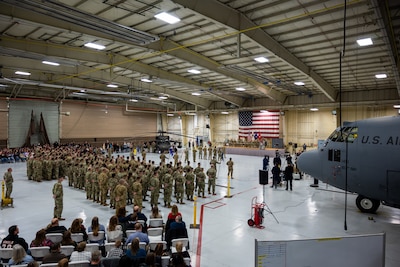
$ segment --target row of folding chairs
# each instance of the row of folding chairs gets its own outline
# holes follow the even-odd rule
[[[88,235],[88,241],[92,242],[96,242],[105,238],[105,232],[103,231],[99,231],[97,236],[94,235],[93,232],[89,232]],[[47,235],[46,233],[46,238],[50,239],[53,243],[58,243],[62,241],[62,237],[63,237],[62,233],[48,233]],[[84,239],[83,233],[72,233],[71,236],[72,240],[78,243],[82,242]]]
[[[69,262],[68,265],[70,267],[89,267],[90,263],[89,261],[71,261],[73,262]],[[48,263],[44,264],[42,263],[38,266],[43,267],[57,267],[58,265],[58,263]],[[10,267],[27,267],[28,264],[21,264],[19,265],[10,265]]]

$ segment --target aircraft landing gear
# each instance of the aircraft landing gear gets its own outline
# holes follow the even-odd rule
[[[356,204],[360,211],[366,213],[375,213],[377,209],[378,209],[380,205],[380,201],[379,200],[371,199],[361,195],[359,195],[356,200]]]

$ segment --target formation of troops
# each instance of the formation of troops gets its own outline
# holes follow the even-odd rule
[[[206,172],[199,162],[196,168],[191,167],[188,154],[184,153],[184,162],[180,161],[177,152],[173,156],[174,162],[166,162],[167,154],[160,154],[160,164],[156,165],[154,161],[145,161],[145,155],[141,154],[142,158],[136,157],[133,153],[128,157],[119,154],[116,158],[103,154],[100,150],[87,145],[76,145],[72,146],[61,146],[55,147],[45,146],[36,148],[27,160],[27,173],[28,179],[40,182],[44,180],[58,179],[58,177],[66,177],[69,186],[86,191],[86,199],[117,210],[129,204],[137,205],[143,208],[143,201],[147,201],[148,196],[152,208],[160,204],[160,193],[163,194],[164,207],[171,207],[172,199],[175,198],[177,203],[184,204],[184,199],[192,201],[196,190],[199,197],[205,197],[205,189],[206,181],[208,177],[208,194],[215,194],[215,181],[217,177],[216,163],[218,164],[216,157],[223,158],[223,150],[198,147],[192,147],[193,151],[203,151],[204,153],[197,152],[200,159],[211,158],[210,167]],[[196,159],[196,153],[192,153],[194,163]]]

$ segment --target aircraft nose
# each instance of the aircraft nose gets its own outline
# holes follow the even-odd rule
[[[297,162],[297,166],[300,171],[308,174],[315,178],[320,178],[322,174],[322,170],[323,166],[322,165],[322,161],[319,154],[318,155],[318,150],[311,150],[313,151],[308,151],[303,153],[298,157]]]

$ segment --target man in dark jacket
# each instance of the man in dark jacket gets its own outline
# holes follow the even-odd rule
[[[17,225],[11,225],[8,230],[9,234],[2,240],[1,244],[1,248],[11,248],[16,244],[18,244],[22,246],[25,250],[26,252],[28,249],[28,245],[26,241],[18,236],[19,232],[19,229]]]
[[[56,243],[51,246],[50,253],[43,257],[42,263],[44,264],[49,263],[57,263],[62,259],[67,257],[65,254],[61,253],[61,248],[60,243]]]

